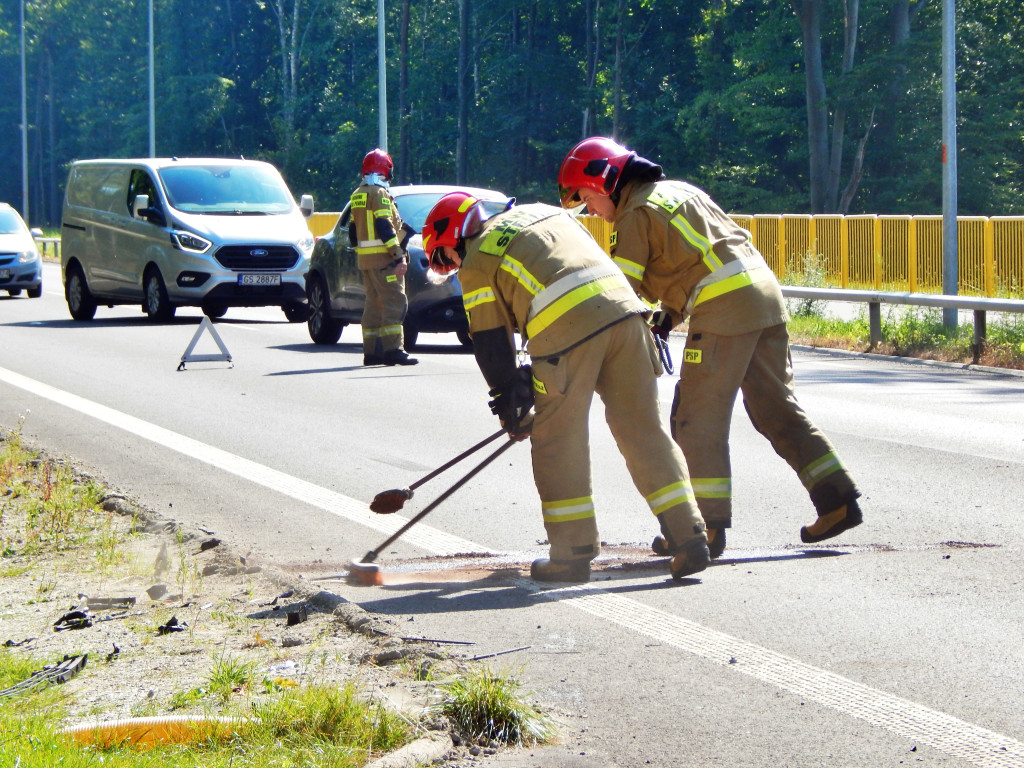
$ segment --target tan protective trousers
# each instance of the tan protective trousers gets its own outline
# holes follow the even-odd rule
[[[705,332],[688,335],[683,364],[673,403],[672,431],[686,458],[699,508],[709,528],[728,528],[731,524],[732,483],[728,442],[733,409],[738,390],[742,390],[744,406],[755,429],[767,438],[778,455],[798,474],[819,515],[831,511],[859,495],[851,477],[840,462],[831,443],[812,422],[796,400],[786,324],[781,324],[738,336],[723,336]]]
[[[405,278],[396,274],[395,270],[397,265],[393,264],[382,269],[361,269],[366,296],[363,314],[361,320],[364,354],[379,356],[390,350],[404,348],[404,334],[402,325],[408,308],[408,301],[405,291]]]
[[[634,483],[655,516],[673,553],[704,531],[703,521],[694,499],[683,454],[668,433],[660,412],[656,380],[662,369],[652,337],[641,315],[626,318],[557,358],[532,360],[535,394],[535,416],[531,436],[533,468],[553,560],[591,560],[601,552],[593,498],[589,441],[589,414],[595,391],[604,403],[607,422]]]

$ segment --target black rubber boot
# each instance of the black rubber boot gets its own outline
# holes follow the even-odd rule
[[[531,578],[538,581],[549,582],[589,582],[591,570],[590,560],[580,560],[562,561],[543,558],[534,561],[531,566]]]
[[[800,532],[802,543],[814,543],[834,537],[862,523],[863,519],[862,513],[855,499],[851,499],[845,504],[830,512],[819,515],[816,521],[812,525],[802,527]]]
[[[706,569],[710,563],[710,554],[706,535],[701,534],[682,547],[680,551],[675,554],[670,562],[670,572],[673,579],[678,580]]]
[[[711,560],[718,559],[723,554],[726,546],[726,532],[724,528],[711,528],[710,526],[707,530],[709,552]],[[652,550],[655,555],[664,557],[670,555],[667,543],[663,536],[656,536],[652,543]]]
[[[392,366],[396,365],[405,366],[414,365],[418,363],[418,359],[409,356],[404,350],[396,348],[385,352],[381,361],[385,365]]]

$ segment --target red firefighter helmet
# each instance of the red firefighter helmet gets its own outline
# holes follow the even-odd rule
[[[635,153],[609,138],[603,137],[591,137],[580,142],[570,151],[563,161],[558,176],[559,198],[563,207],[572,208],[581,204],[578,194],[581,188],[588,188],[599,194],[607,196],[613,192],[619,176],[627,162]]]
[[[388,153],[378,148],[367,154],[363,161],[361,175],[365,176],[374,173],[378,174],[386,180],[390,180],[394,166],[392,159]]]
[[[479,230],[480,216],[471,216],[480,199],[470,194],[459,190],[445,195],[438,200],[427,215],[422,232],[422,243],[424,252],[428,255],[431,270],[440,274],[446,274],[455,270],[459,267],[444,255],[443,247],[457,248],[458,244],[466,235],[467,219],[470,227]]]

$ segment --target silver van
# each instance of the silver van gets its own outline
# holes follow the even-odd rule
[[[151,320],[170,320],[178,306],[197,306],[210,318],[222,317],[231,306],[280,306],[290,322],[306,321],[305,280],[314,241],[305,219],[313,213],[313,198],[304,194],[298,207],[278,170],[266,162],[237,159],[160,159],[88,160],[71,164],[62,214],[62,270],[68,309],[75,320],[92,320],[98,305],[139,304]]]

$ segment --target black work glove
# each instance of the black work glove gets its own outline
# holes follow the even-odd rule
[[[488,393],[493,399],[488,403],[492,413],[498,416],[502,426],[513,439],[523,439],[529,434],[533,420],[532,407],[534,401],[531,366],[525,365],[518,368],[513,376],[502,385],[492,388]]]
[[[653,335],[658,338],[664,341],[668,341],[673,326],[673,322],[670,313],[665,310],[657,310],[652,314],[650,328]]]

